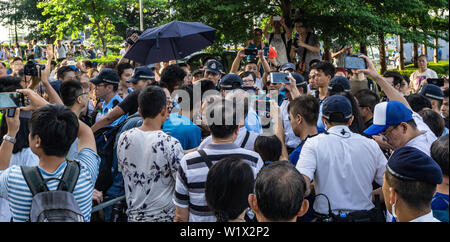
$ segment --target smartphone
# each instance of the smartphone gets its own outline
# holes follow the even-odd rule
[[[273,21],[281,21],[281,16],[274,16],[273,19]]]
[[[345,68],[348,69],[366,69],[366,66],[365,59],[361,57],[346,56],[345,59]]]
[[[258,54],[258,50],[256,49],[245,49],[244,52],[245,55],[256,55]]]
[[[429,84],[433,84],[440,87],[444,86],[444,79],[442,78],[428,78],[427,81]]]
[[[18,92],[3,92],[5,93],[0,93],[0,109],[7,109],[21,107],[25,106],[25,99],[23,94]]]
[[[271,83],[289,83],[291,82],[289,78],[287,77],[292,75],[289,73],[276,72],[272,72],[271,74],[270,72],[270,77]]]

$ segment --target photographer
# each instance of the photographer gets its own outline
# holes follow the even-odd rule
[[[311,60],[316,59],[321,59],[320,49],[320,45],[319,41],[317,37],[313,32],[307,25],[305,21],[300,19],[297,19],[294,26],[297,33],[296,37],[291,47],[290,58],[296,64],[297,70],[300,74],[305,75],[309,72],[309,64]],[[297,60],[294,59],[296,55],[299,56]]]

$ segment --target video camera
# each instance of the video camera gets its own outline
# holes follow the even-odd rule
[[[45,69],[45,65],[39,64],[37,62],[33,61],[28,61],[24,66],[24,75],[31,76],[38,76],[40,70],[41,71]],[[38,67],[39,65],[39,71],[38,71],[37,65]]]
[[[137,34],[137,36],[140,36],[142,33],[143,32],[139,30],[132,27],[130,27],[126,29],[126,42],[131,45],[135,44],[135,42],[130,38],[133,34]]]

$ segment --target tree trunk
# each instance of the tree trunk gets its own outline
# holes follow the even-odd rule
[[[405,69],[405,65],[404,60],[405,60],[404,53],[403,38],[400,34],[398,37],[399,50],[398,48],[398,50],[400,55],[399,58],[399,70],[403,70]]]
[[[418,66],[417,64],[418,52],[418,43],[416,42],[414,42],[413,47],[413,63],[415,68],[419,67]]]
[[[438,38],[434,38],[434,44],[436,47],[434,48],[433,59],[434,63],[438,63],[438,47],[439,49],[438,44]]]
[[[360,43],[360,51],[359,52],[367,56],[367,48],[366,44],[362,43]]]
[[[385,46],[385,38],[384,33],[380,33],[378,34],[379,42],[379,51],[380,59],[381,73],[384,73],[387,69],[386,59]]]
[[[428,56],[427,50],[427,46],[424,44],[422,44],[422,55],[424,55]]]
[[[284,17],[285,23],[287,26],[288,27],[292,30],[293,26],[292,27],[292,22],[291,9],[292,1],[288,0],[282,0],[281,3],[282,16]]]

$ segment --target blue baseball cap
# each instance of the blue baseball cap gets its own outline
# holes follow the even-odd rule
[[[296,69],[294,64],[289,62],[285,63],[280,66],[280,70],[283,71],[290,69],[292,69],[292,71],[295,71]]]
[[[402,103],[398,101],[389,101],[380,103],[375,106],[374,111],[373,124],[369,128],[364,131],[365,134],[370,135],[376,135],[381,133],[385,131],[389,126],[394,125],[400,124],[400,123],[409,121],[413,119],[412,115],[412,111],[408,108]]]
[[[333,121],[336,122],[345,122],[349,120],[352,116],[353,115],[352,110],[352,106],[350,102],[346,97],[339,95],[334,95],[329,97],[324,101],[322,111],[322,116],[328,120]],[[330,120],[330,118],[333,113],[339,113],[343,114],[343,119],[339,120],[333,119],[333,118]]]
[[[432,184],[441,184],[443,179],[442,175],[442,171],[439,165],[429,156],[416,148],[408,146],[404,146],[394,151],[392,155],[389,159],[387,164],[386,171],[395,177],[401,180],[412,181],[419,181],[426,182]]]
[[[429,98],[437,100],[443,100],[444,98],[444,94],[440,87],[437,86],[433,84],[426,84],[420,89],[419,94],[420,94],[428,98]]]
[[[347,91],[351,91],[350,81],[345,77],[341,76],[335,76],[330,80],[328,89],[331,90],[333,90],[337,92]]]
[[[154,73],[149,67],[145,66],[142,66],[135,68],[133,76],[128,80],[126,81],[132,83],[136,83],[140,80],[143,80],[154,79],[155,77]]]
[[[103,68],[98,75],[94,78],[89,81],[96,85],[97,85],[104,82],[106,83],[113,84],[118,84],[119,82],[119,77],[117,73],[113,69],[109,68]]]

